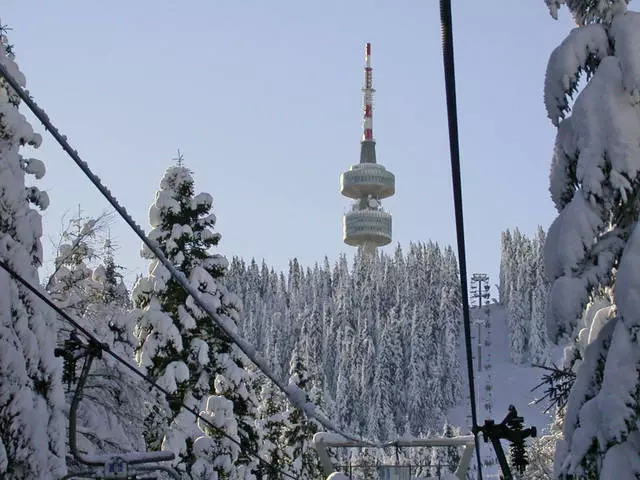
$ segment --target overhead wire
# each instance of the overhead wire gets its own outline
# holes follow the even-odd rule
[[[152,379],[111,349],[108,345],[102,342],[95,335],[85,328],[59,307],[41,291],[29,282],[17,272],[5,260],[0,260],[0,267],[21,284],[35,295],[89,340],[100,346],[100,349],[109,355],[136,375],[163,394],[168,398],[173,397],[172,393]],[[280,469],[261,457],[257,452],[248,449],[239,441],[201,415],[199,411],[181,402],[181,407],[192,414],[198,419],[218,433],[240,447],[241,451],[248,454],[273,471],[292,479],[299,478]]]
[[[470,316],[467,277],[467,271],[463,213],[462,189],[458,127],[455,74],[453,36],[451,0],[440,0],[440,12],[442,36],[442,46],[445,82],[452,178],[458,253],[462,302],[466,357],[472,421],[472,432],[478,427],[477,417],[475,385],[473,367]],[[474,432],[478,479],[482,480],[482,469],[479,434]]]
[[[350,440],[362,441],[362,439],[339,429],[328,419],[318,413],[313,404],[304,402],[296,392],[289,389],[267,366],[252,345],[248,342],[232,328],[228,319],[221,318],[203,299],[198,291],[189,282],[184,273],[178,270],[166,257],[158,245],[147,237],[142,228],[135,221],[101,181],[91,170],[86,162],[82,160],[77,151],[71,147],[66,138],[53,124],[43,109],[39,107],[29,94],[15,79],[3,64],[0,57],[0,73],[41,123],[105,198],[119,215],[135,233],[143,243],[167,269],[175,281],[193,298],[196,305],[205,312],[222,331],[270,381],[271,380],[293,405],[315,420],[328,430],[335,432]],[[366,442],[374,446],[376,442]]]

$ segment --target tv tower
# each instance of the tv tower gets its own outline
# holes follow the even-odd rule
[[[381,199],[392,196],[395,192],[395,176],[381,165],[376,163],[375,141],[373,135],[373,94],[375,90],[372,85],[371,44],[367,42],[365,50],[365,61],[363,94],[364,114],[360,158],[360,162],[350,167],[348,171],[341,174],[341,194],[355,200],[350,211],[343,216],[343,238],[345,243],[351,246],[361,246],[368,250],[373,251],[377,247],[389,244],[392,240],[392,219],[391,214],[382,210]]]

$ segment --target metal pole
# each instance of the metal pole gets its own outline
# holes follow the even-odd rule
[[[478,322],[478,334],[477,343],[478,355],[477,353],[478,359],[478,372],[482,372],[482,358],[481,335],[481,329],[482,327],[481,322]],[[481,315],[482,303],[482,280],[480,277],[478,280],[478,296],[479,306],[478,308]]]
[[[451,161],[451,167],[456,225],[459,269],[462,299],[462,308],[468,378],[473,429],[477,429],[477,412],[475,400],[476,396],[472,357],[471,329],[465,243],[461,173],[456,93],[452,11],[451,0],[440,0],[440,12],[442,36],[442,46],[449,133],[449,141]],[[475,438],[476,453],[478,472],[478,480],[483,480],[479,439],[476,433]]]

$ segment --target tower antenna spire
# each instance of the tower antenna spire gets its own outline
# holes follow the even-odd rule
[[[364,109],[363,130],[363,141],[374,141],[373,134],[373,94],[376,90],[373,88],[372,77],[371,54],[371,43],[367,42],[365,48],[365,64],[364,71],[365,75],[364,80],[364,84],[362,89],[363,93],[363,105]]]

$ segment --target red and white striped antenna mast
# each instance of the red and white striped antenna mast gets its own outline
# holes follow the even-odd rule
[[[373,134],[373,94],[375,90],[372,85],[371,47],[371,43],[367,42],[365,49],[365,78],[364,85],[362,89],[363,93],[364,112],[363,131],[363,141],[374,141]]]

